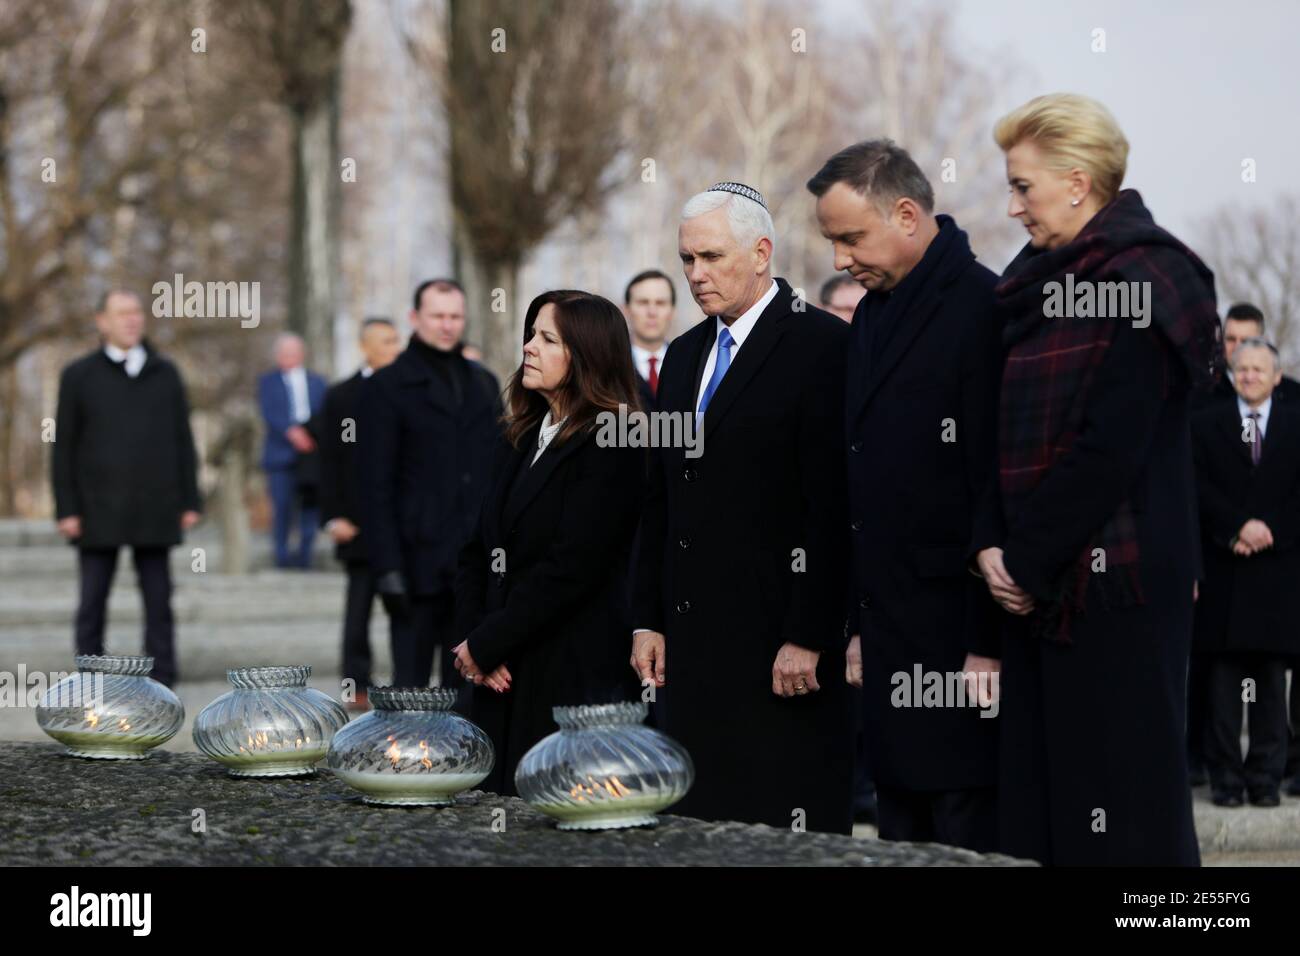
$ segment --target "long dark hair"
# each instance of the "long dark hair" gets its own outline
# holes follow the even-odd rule
[[[577,290],[553,290],[537,296],[530,304],[526,313],[523,335],[524,345],[532,338],[537,317],[544,305],[553,304],[555,321],[560,338],[568,352],[569,370],[560,386],[568,419],[552,441],[558,446],[580,431],[594,426],[598,414],[605,411],[617,413],[620,404],[626,404],[630,410],[639,409],[638,391],[629,335],[623,314],[612,302],[600,296]],[[506,437],[517,449],[526,434],[543,420],[549,406],[543,395],[522,385],[523,360],[509,382],[505,426]]]

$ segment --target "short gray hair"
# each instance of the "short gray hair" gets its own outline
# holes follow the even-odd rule
[[[1235,371],[1238,357],[1247,349],[1260,349],[1268,352],[1272,355],[1273,369],[1276,373],[1281,367],[1280,355],[1276,347],[1269,341],[1261,337],[1249,337],[1239,343],[1233,353],[1232,366]]]
[[[775,232],[772,218],[766,209],[755,201],[734,193],[710,190],[693,195],[683,206],[680,217],[683,221],[695,218],[726,206],[728,222],[733,236],[740,245],[748,246],[756,243],[765,236],[771,241],[775,242]]]

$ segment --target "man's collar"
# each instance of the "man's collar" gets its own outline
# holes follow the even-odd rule
[[[729,330],[737,349],[741,346],[762,313],[774,299],[779,287],[773,278],[767,291],[755,304],[729,325],[724,324],[722,316],[715,317],[715,324],[716,332],[720,335],[721,329],[725,327]]]
[[[1258,413],[1261,418],[1267,418],[1271,410],[1272,396],[1271,393],[1254,411]],[[1244,418],[1249,417],[1252,411],[1248,403],[1239,395],[1237,397],[1237,404],[1240,415]]]

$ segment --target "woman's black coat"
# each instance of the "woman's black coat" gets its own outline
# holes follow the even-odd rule
[[[627,598],[628,559],[643,500],[646,466],[644,449],[600,446],[592,432],[580,433],[557,447],[554,443],[530,466],[537,447],[538,428],[524,436],[518,451],[503,441],[494,462],[477,533],[462,552],[457,587],[457,624],[475,662],[485,674],[504,662],[513,677],[511,690],[501,695],[484,685],[473,688],[469,715],[493,739],[497,762],[483,789],[514,795],[514,773],[521,756],[538,741],[558,729],[551,715],[554,706],[639,699],[640,685],[630,664],[632,626]]]
[[[1137,528],[1144,604],[1120,608],[1092,607],[1073,620],[1069,645],[1034,638],[1022,618],[1010,618],[1002,659],[999,818],[1001,851],[1058,865],[1197,865],[1198,858],[1184,746],[1186,680],[1192,628],[1192,592],[1198,560],[1187,382],[1171,349],[1153,331],[1122,321],[1089,393],[1081,434],[1070,456],[1054,466],[1004,539],[1004,563],[1013,580],[1040,601],[1050,596],[1055,581],[1126,495],[1132,504]]]

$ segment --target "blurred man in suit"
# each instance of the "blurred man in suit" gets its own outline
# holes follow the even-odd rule
[[[697,770],[695,785],[674,811],[685,815],[832,832],[851,830],[852,717],[844,667],[844,566],[847,554],[843,468],[844,323],[798,298],[785,280],[772,278],[773,223],[760,193],[745,184],[722,182],[688,200],[682,211],[678,249],[693,296],[706,318],[670,344],[657,395],[660,413],[701,423],[702,455],[687,457],[685,446],[653,448],[650,485],[641,531],[632,662],[645,686],[670,687],[665,730],[689,750]]]
[[[266,429],[263,463],[273,508],[273,537],[276,567],[310,567],[312,548],[318,520],[318,508],[302,500],[300,489],[300,457],[315,454],[316,444],[306,426],[323,402],[326,385],[324,379],[304,367],[305,350],[301,337],[286,333],[276,339],[273,355],[278,369],[261,375],[258,384],[259,405]],[[295,513],[299,520],[298,553],[290,557],[289,536]]]
[[[848,275],[838,274],[826,280],[821,287],[819,295],[819,303],[824,310],[835,315],[847,323],[851,323],[858,304],[866,293],[866,289]]]
[[[831,157],[807,185],[816,198],[818,223],[832,247],[835,265],[868,291],[853,318],[848,354],[846,412],[849,510],[853,554],[849,660],[859,664],[850,681],[862,687],[863,724],[876,787],[879,833],[883,839],[940,842],[988,852],[996,838],[997,721],[993,719],[1000,654],[996,606],[967,564],[976,530],[976,505],[991,491],[995,477],[995,443],[1001,333],[994,307],[995,274],[977,262],[965,234],[950,216],[934,214],[933,188],[909,154],[890,140],[869,140],[848,147]],[[963,693],[933,706],[914,706],[913,694],[898,695],[901,675],[910,681],[941,674],[945,686],[963,687]],[[970,685],[956,683],[967,674],[978,675]],[[979,709],[981,689],[990,709]]]
[[[655,408],[659,377],[668,346],[668,337],[675,317],[675,289],[669,277],[659,270],[651,269],[642,272],[632,278],[626,286],[624,311],[628,321],[634,364],[638,374],[642,404],[647,411]]]
[[[409,318],[413,331],[406,349],[392,363],[363,381],[357,431],[362,511],[369,560],[379,594],[394,622],[394,685],[423,687],[428,684],[435,652],[441,647],[441,681],[445,687],[464,683],[453,665],[454,587],[459,553],[475,528],[503,410],[498,382],[488,369],[462,356],[462,341],[466,327],[465,296],[460,286],[450,279],[427,280],[417,288]]]
[[[1227,372],[1211,392],[1199,393],[1198,408],[1205,407],[1208,403],[1222,401],[1231,404],[1236,401],[1237,395],[1233,380],[1232,356],[1236,348],[1248,338],[1266,338],[1266,322],[1264,314],[1257,306],[1246,302],[1241,302],[1231,305],[1225,315],[1223,326],[1223,339]],[[1300,384],[1290,377],[1283,375],[1272,397],[1281,400],[1300,400]]]
[[[350,378],[333,385],[326,391],[321,412],[313,421],[313,434],[319,446],[321,469],[320,507],[323,527],[335,543],[335,557],[345,564],[347,579],[343,631],[342,678],[353,681],[355,695],[348,708],[358,710],[368,709],[367,688],[372,683],[369,635],[370,614],[376,592],[361,528],[362,503],[357,474],[356,431],[362,383],[376,371],[389,365],[401,351],[401,338],[394,324],[387,318],[368,318],[362,324],[360,343],[363,361],[360,369]]]
[[[126,290],[111,290],[101,298],[94,318],[102,340],[100,347],[66,367],[60,379],[52,473],[59,532],[78,549],[80,596],[75,625],[75,650],[80,655],[103,655],[107,603],[121,546],[130,546],[145,612],[144,653],[154,658],[152,676],[169,687],[178,680],[168,552],[200,518],[196,454],[184,387],[177,368],[144,340],[145,316],[139,296]]]
[[[1232,356],[1240,343],[1250,338],[1265,338],[1265,314],[1256,306],[1247,302],[1240,302],[1228,307],[1223,324],[1223,339],[1227,371],[1212,390],[1193,393],[1193,407],[1195,411],[1219,404],[1236,405],[1237,395],[1233,380]],[[1205,656],[1194,645],[1189,664],[1188,689],[1188,746],[1189,778],[1193,786],[1203,785],[1208,779],[1205,764],[1205,743],[1209,729],[1208,725],[1210,665]],[[1300,401],[1300,384],[1283,374],[1271,397],[1280,400]],[[1296,775],[1296,783],[1300,785],[1300,737],[1293,734],[1288,760],[1288,775]],[[1292,695],[1291,722],[1300,731],[1300,699]]]
[[[1236,346],[1232,359],[1237,402],[1203,409],[1192,422],[1205,569],[1196,610],[1195,640],[1201,653],[1210,655],[1210,712],[1206,752],[1213,802],[1221,806],[1242,806],[1243,791],[1253,805],[1278,806],[1287,750],[1286,658],[1299,654],[1300,583],[1300,405],[1274,399],[1281,375],[1277,351],[1262,338],[1246,338]],[[1249,751],[1243,763],[1240,747],[1243,700],[1249,705]]]

